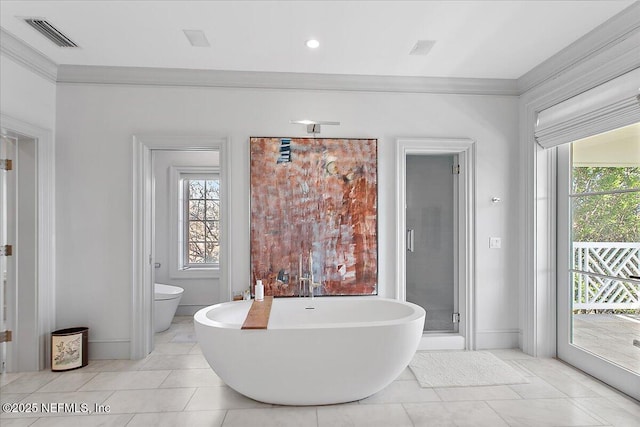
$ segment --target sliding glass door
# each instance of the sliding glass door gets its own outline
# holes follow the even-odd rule
[[[640,123],[558,146],[558,356],[564,360],[637,398],[640,397],[640,290]]]

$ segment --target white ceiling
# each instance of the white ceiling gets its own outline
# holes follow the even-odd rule
[[[59,64],[313,73],[403,76],[496,78],[516,79],[630,5],[633,0],[579,1],[146,1],[2,1],[0,5],[0,26]],[[79,45],[80,49],[60,48],[54,45],[22,21],[20,17],[44,17]],[[183,29],[205,31],[211,47],[191,47],[183,33]],[[409,52],[417,40],[437,40],[428,56],[410,56]],[[322,46],[312,52],[304,45],[308,38],[317,38]]]

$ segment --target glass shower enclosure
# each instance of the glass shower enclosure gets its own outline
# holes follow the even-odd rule
[[[406,300],[422,306],[426,312],[424,331],[430,333],[440,332],[453,333],[458,332],[459,318],[457,307],[456,260],[457,223],[456,178],[457,155],[406,155],[406,223],[407,227],[406,282]]]

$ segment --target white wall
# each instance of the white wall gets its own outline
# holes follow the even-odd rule
[[[91,328],[94,356],[128,358],[131,295],[132,171],[132,134],[206,135],[230,138],[231,165],[230,276],[234,289],[246,289],[249,281],[249,203],[248,137],[253,136],[306,136],[304,126],[289,124],[289,120],[307,118],[341,121],[342,126],[323,126],[321,137],[363,137],[379,139],[379,296],[394,297],[395,203],[394,141],[398,137],[467,137],[477,141],[477,327],[479,348],[517,345],[518,315],[517,254],[520,249],[516,235],[521,223],[517,210],[518,172],[518,102],[517,97],[323,91],[132,86],[59,84],[57,97],[57,231],[58,245],[57,278],[57,305],[58,327],[86,324]],[[488,250],[488,236],[502,237],[503,250]],[[504,201],[497,205],[490,202],[491,196],[499,196]]]
[[[197,309],[216,303],[220,284],[218,272],[213,272],[206,278],[183,277],[189,273],[182,274],[179,278],[170,272],[170,250],[171,230],[178,227],[178,223],[170,223],[170,210],[177,210],[176,201],[171,199],[170,186],[176,184],[170,182],[170,168],[182,166],[203,167],[214,167],[219,166],[219,153],[215,151],[206,152],[202,151],[195,151],[153,150],[153,161],[155,196],[155,262],[160,264],[160,267],[155,269],[155,282],[178,286],[185,289],[176,315],[193,315]]]
[[[53,131],[55,127],[56,86],[54,82],[49,81],[3,54],[0,57],[0,111],[4,114],[32,125]]]

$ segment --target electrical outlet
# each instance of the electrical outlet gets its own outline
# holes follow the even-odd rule
[[[490,237],[489,242],[489,248],[494,249],[500,249],[501,247],[501,238],[497,237]]]

